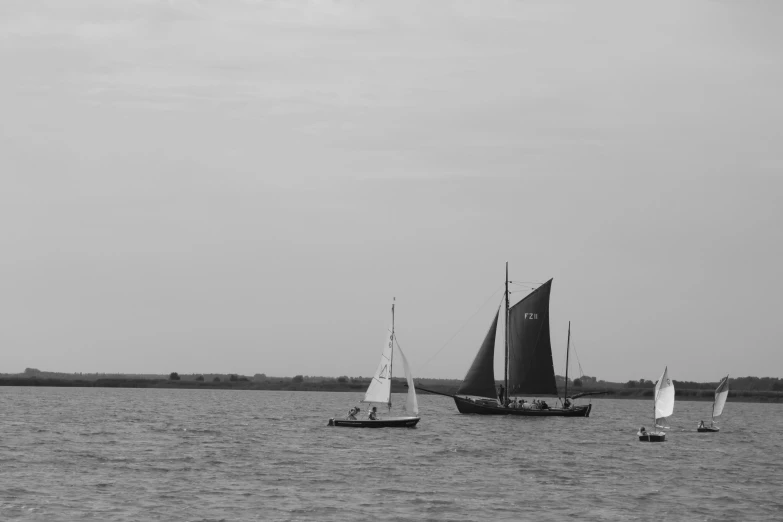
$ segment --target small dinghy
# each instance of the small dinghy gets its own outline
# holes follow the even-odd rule
[[[720,383],[715,392],[712,416],[710,426],[706,426],[702,420],[697,429],[698,432],[716,432],[721,431],[719,427],[715,425],[715,418],[721,415],[727,399],[729,391],[728,374]]]
[[[393,358],[395,345],[401,359],[408,386],[408,393],[404,411],[414,414],[412,416],[392,417],[381,418],[375,406],[368,413],[368,418],[361,419],[356,417],[361,409],[353,407],[346,418],[330,418],[327,426],[361,428],[391,428],[396,427],[411,428],[416,426],[420,420],[417,401],[413,379],[408,363],[395,337],[394,330],[394,309],[396,305],[392,304],[392,324],[386,334],[381,360],[362,402],[367,403],[386,404],[391,410],[391,383]]]
[[[668,375],[668,368],[666,367],[661,377],[655,385],[654,398],[654,411],[653,424],[656,428],[663,427],[658,421],[673,414],[675,394],[674,386]],[[637,434],[639,441],[646,442],[664,442],[666,437],[666,433],[662,431],[647,431],[643,426]]]

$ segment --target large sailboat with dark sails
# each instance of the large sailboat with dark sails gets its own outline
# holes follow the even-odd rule
[[[538,416],[561,416],[588,417],[593,404],[575,406],[567,395],[568,385],[568,363],[566,363],[566,387],[561,407],[549,407],[544,401],[527,402],[520,397],[558,396],[551,348],[549,318],[549,307],[552,279],[543,284],[512,306],[509,301],[508,263],[506,263],[506,277],[504,303],[498,311],[466,376],[453,398],[460,413],[468,414]],[[498,395],[494,373],[494,356],[497,333],[504,336],[505,358],[502,393]],[[504,327],[499,333],[498,320],[504,318]],[[568,345],[570,349],[570,324]]]

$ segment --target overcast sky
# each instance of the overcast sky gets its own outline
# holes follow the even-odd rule
[[[727,374],[783,377],[783,206],[783,59],[782,4],[776,0],[736,1],[365,0],[255,1],[212,0],[4,0],[0,13],[0,372],[19,372],[30,367],[53,371],[169,373],[215,372],[370,376],[378,363],[393,296],[397,297],[397,332],[416,376],[463,378],[499,304],[506,260],[513,280],[540,283],[553,278],[551,322],[556,372],[563,373],[567,322],[584,373],[608,380],[656,379],[666,364],[673,379],[707,381]]]

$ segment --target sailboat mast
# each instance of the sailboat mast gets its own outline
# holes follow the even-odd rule
[[[568,377],[569,358],[570,346],[570,322],[569,320],[568,330],[567,349],[567,353],[565,373],[565,387],[563,404],[565,408],[565,402],[567,399]]]
[[[392,312],[392,329],[390,342],[392,345],[390,355],[389,370],[390,390],[389,397],[389,401],[387,405],[390,412],[392,404],[391,403],[391,384],[393,384],[393,375],[392,371],[393,367],[393,359],[395,336],[395,305],[396,297],[393,297]]]
[[[505,291],[505,356],[504,379],[504,386],[503,407],[508,403],[508,373],[509,351],[509,306],[508,273],[508,262],[506,262]]]

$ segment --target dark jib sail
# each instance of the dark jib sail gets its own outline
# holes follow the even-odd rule
[[[549,304],[552,280],[551,279],[509,309],[509,366],[508,371],[509,395],[557,395],[556,384],[550,339],[549,316]]]
[[[495,384],[493,364],[495,339],[499,312],[498,312],[471,366],[457,392],[458,395],[478,396],[492,398],[496,398],[497,394]]]

